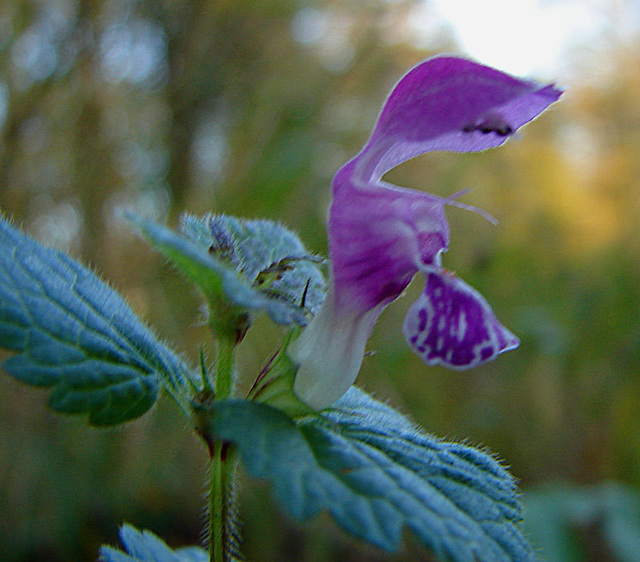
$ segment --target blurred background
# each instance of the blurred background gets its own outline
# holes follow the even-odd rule
[[[412,416],[427,432],[484,446],[501,457],[521,483],[529,533],[548,560],[640,560],[640,34],[640,3],[634,0],[526,0],[521,2],[442,0],[5,0],[0,3],[0,210],[40,240],[89,264],[128,298],[134,309],[193,363],[207,338],[196,293],[116,217],[123,208],[175,225],[181,212],[220,212],[279,220],[298,232],[311,250],[326,253],[325,217],[332,175],[366,140],[387,92],[406,70],[434,52],[462,53],[500,69],[566,87],[564,99],[501,149],[474,155],[428,154],[390,173],[390,181],[444,195],[471,188],[464,201],[481,207],[501,220],[497,228],[468,211],[448,209],[453,237],[443,263],[484,294],[504,324],[522,339],[520,348],[473,372],[459,373],[424,366],[406,347],[400,329],[405,311],[421,287],[419,279],[385,312],[368,347],[376,353],[366,359],[358,384]],[[54,416],[46,407],[47,392],[26,388],[4,375],[0,379],[0,559],[10,561],[92,560],[102,542],[116,543],[118,525],[124,521],[157,533],[173,546],[197,543],[202,532],[207,453],[166,399],[150,414],[117,430],[90,430],[81,418]],[[408,534],[403,552],[388,556],[347,538],[325,516],[304,525],[294,524],[271,503],[267,485],[244,478],[241,515],[245,523],[245,553],[249,561],[430,560]],[[279,343],[282,331],[261,318],[241,346],[240,366],[247,382]]]

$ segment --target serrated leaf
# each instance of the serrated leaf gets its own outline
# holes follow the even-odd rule
[[[245,220],[223,215],[206,215],[201,218],[186,214],[182,219],[180,229],[185,235],[216,254],[222,253],[253,286],[271,298],[279,298],[301,308],[307,309],[313,316],[323,302],[326,291],[324,278],[319,266],[322,260],[308,252],[296,234],[279,224],[266,220]],[[299,306],[304,292],[304,307]]]
[[[296,236],[277,224],[264,221],[242,221],[229,217],[206,217],[202,220],[187,215],[182,222],[182,234],[132,215],[131,220],[141,229],[146,238],[203,291],[212,308],[216,307],[218,303],[227,303],[234,309],[224,311],[231,316],[239,317],[247,310],[265,310],[274,322],[284,325],[306,325],[310,312],[314,313],[324,297],[324,281],[316,263],[308,262],[304,258],[314,259],[304,248]],[[295,265],[267,283],[260,283],[260,273],[269,274],[268,268],[288,257]],[[301,307],[303,294],[305,302]]]
[[[54,387],[49,402],[50,408],[63,413],[88,413],[91,425],[113,425],[139,417],[154,404],[158,393],[159,377],[176,392],[186,387],[187,370],[184,364],[142,324],[120,296],[90,271],[61,252],[46,248],[25,235],[0,218],[0,346],[19,352],[5,361],[4,368],[11,376],[27,384],[44,387]]]
[[[440,558],[461,561],[522,561],[536,559],[519,529],[520,512],[513,479],[490,454],[465,445],[443,441],[418,431],[411,422],[398,413],[353,387],[330,411],[295,421],[280,411],[263,404],[237,400],[215,403],[212,415],[212,430],[219,438],[236,443],[248,470],[253,476],[267,479],[272,483],[275,495],[288,513],[299,519],[306,519],[325,509],[345,531],[382,548],[393,551],[400,546],[402,526],[407,526]]]
[[[186,547],[174,550],[167,546],[165,542],[149,531],[139,531],[130,525],[126,524],[121,527],[120,537],[126,552],[107,546],[101,546],[99,561],[104,562],[207,562],[209,558],[208,553],[200,547]]]

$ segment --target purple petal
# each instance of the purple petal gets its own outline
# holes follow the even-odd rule
[[[410,307],[404,323],[404,334],[411,348],[428,364],[441,364],[454,369],[467,369],[494,359],[498,354],[519,346],[519,340],[497,320],[490,306],[480,294],[453,274],[431,268],[426,270],[426,285],[423,293],[415,303]]]
[[[354,188],[352,181],[353,162],[341,169],[334,181],[334,197],[330,212],[330,248],[333,278],[338,308],[346,307],[359,313],[389,302],[398,297],[423,264],[434,264],[439,261],[439,254],[448,247],[449,231],[444,209],[446,201],[427,193],[398,188],[387,184],[378,183],[365,190]]]
[[[329,218],[330,252],[338,306],[352,307],[359,312],[390,302],[401,294],[420,267],[424,265],[439,265],[440,254],[448,249],[449,231],[444,211],[445,204],[459,204],[427,193],[400,188],[381,181],[383,173],[412,157],[431,150],[475,151],[499,145],[516,129],[536,116],[559,96],[560,92],[552,87],[521,80],[485,66],[461,58],[437,57],[421,63],[402,78],[386,102],[373,133],[363,151],[339,171],[333,182],[333,198]]]
[[[463,152],[479,151],[501,145],[516,130],[536,117],[560,96],[562,92],[551,85],[542,86],[536,83],[520,79],[465,59],[453,57],[436,57],[422,62],[406,74],[395,87],[385,104],[371,137],[359,157],[360,161],[358,173],[365,181],[381,178],[384,173],[417,155],[436,150]]]
[[[426,193],[397,187],[382,181],[382,176],[389,170],[422,153],[438,150],[472,152],[498,146],[520,127],[534,118],[558,98],[561,92],[553,87],[522,80],[464,59],[440,56],[421,63],[402,78],[387,100],[369,141],[358,155],[339,170],[333,182],[333,198],[328,221],[332,284],[330,293],[319,313],[289,350],[289,355],[299,367],[294,388],[300,398],[317,408],[328,406],[352,384],[360,367],[366,342],[374,323],[384,307],[400,295],[418,271],[423,270],[427,277],[425,292],[411,308],[405,322],[405,334],[410,344],[427,363],[440,363],[460,370],[480,364],[519,344],[517,338],[499,323],[486,301],[473,289],[441,269],[441,254],[448,249],[449,229],[445,214],[446,204],[464,205]]]

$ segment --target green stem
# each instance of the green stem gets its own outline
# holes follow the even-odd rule
[[[233,527],[233,492],[235,465],[235,461],[230,457],[228,444],[217,440],[211,443],[210,489],[209,494],[209,553],[211,562],[226,562],[232,559]],[[235,342],[220,338],[216,340],[215,396],[217,401],[229,398],[233,394],[235,378]]]
[[[229,558],[229,519],[232,515],[232,501],[233,471],[226,459],[228,445],[219,441],[213,443],[211,463],[209,505],[209,553],[211,562],[227,562]]]
[[[230,397],[234,389],[235,377],[235,352],[236,342],[225,339],[218,339],[216,342],[216,357],[215,380],[215,391],[216,399],[222,400]]]

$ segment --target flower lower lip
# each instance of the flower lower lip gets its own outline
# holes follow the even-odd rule
[[[483,297],[454,274],[442,269],[430,268],[425,270],[426,278],[425,288],[421,296],[409,309],[404,325],[404,334],[411,348],[429,365],[440,364],[453,369],[462,370],[474,367],[492,360],[500,353],[516,348],[519,344],[519,340],[497,320],[491,308]]]

